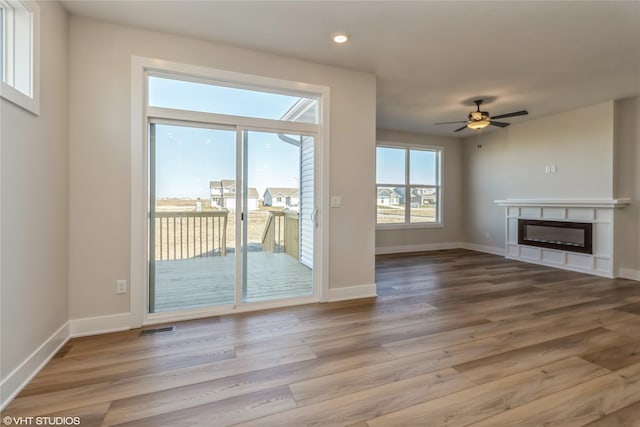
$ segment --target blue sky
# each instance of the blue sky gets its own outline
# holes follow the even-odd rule
[[[402,149],[383,147],[377,147],[376,182],[383,184],[405,184],[406,177],[405,166],[406,162],[405,157],[406,150]],[[431,151],[410,150],[410,184],[436,185],[436,153]]]
[[[236,179],[236,131],[163,125],[156,125],[156,198],[174,197],[207,199],[209,195],[209,181],[223,179]],[[149,77],[149,104],[153,106],[263,118],[278,119],[297,101],[297,97],[230,88],[182,81]],[[297,187],[299,176],[299,148],[284,142],[276,134],[259,132],[249,132],[249,187],[256,187],[261,196],[267,187]]]
[[[207,199],[209,195],[209,182],[213,180],[228,179],[236,179],[236,131],[197,128],[163,125],[156,125],[156,197],[161,198],[174,197]],[[274,133],[249,132],[249,166],[248,173],[249,187],[256,187],[261,197],[266,187],[297,187],[299,176],[299,148],[284,142]]]
[[[236,131],[162,125],[156,125],[156,197],[200,198],[206,200],[209,196],[209,181],[223,179],[236,179]],[[299,98],[290,96],[167,79],[149,77],[149,102],[152,106],[271,119],[279,119]],[[256,187],[262,197],[266,187],[297,187],[299,176],[299,148],[284,142],[275,133],[249,132],[249,187]],[[403,150],[378,147],[377,152],[377,183],[403,184],[405,180],[405,162]],[[426,151],[412,151],[410,159],[411,184],[435,185],[435,153]]]

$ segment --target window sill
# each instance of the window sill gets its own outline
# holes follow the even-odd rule
[[[10,102],[23,109],[36,115],[40,115],[40,104],[38,98],[31,98],[19,91],[3,82],[1,82],[0,91],[0,97],[5,100]]]
[[[376,230],[388,230],[409,229],[420,229],[439,228],[443,228],[444,226],[442,222],[436,223],[423,223],[401,224],[376,224]]]

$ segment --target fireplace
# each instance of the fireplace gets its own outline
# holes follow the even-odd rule
[[[506,223],[505,236],[505,256],[510,259],[533,263],[612,278],[619,274],[614,248],[614,224],[619,216],[618,211],[631,204],[629,199],[580,200],[576,199],[508,199],[495,201],[499,206],[504,206]],[[559,233],[560,229],[568,229]]]
[[[518,219],[518,244],[523,245],[533,246],[587,254],[592,254],[592,223],[582,222],[553,221],[545,220]]]

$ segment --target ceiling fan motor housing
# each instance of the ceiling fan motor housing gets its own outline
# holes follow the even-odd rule
[[[485,111],[474,111],[469,114],[468,117],[469,120],[472,121],[484,120],[489,119],[489,113]]]

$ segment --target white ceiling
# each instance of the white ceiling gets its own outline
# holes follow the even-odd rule
[[[478,98],[492,100],[482,108],[495,115],[526,109],[531,115],[504,120],[514,123],[609,100],[640,95],[640,1],[565,1],[442,1],[296,1],[77,1],[62,1],[69,13],[147,29],[188,36],[373,73],[377,76],[377,128],[456,136],[473,135],[469,129],[453,134],[456,125],[433,126],[434,122],[464,120],[473,106],[472,100]],[[346,45],[337,45],[330,41],[330,35],[338,31],[347,31],[352,38]]]

